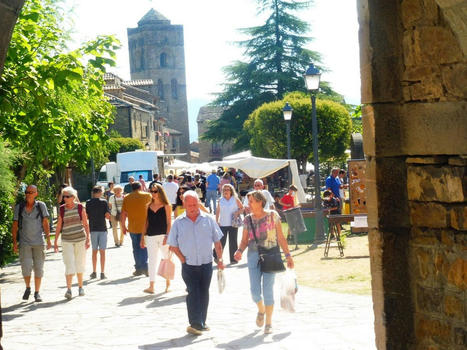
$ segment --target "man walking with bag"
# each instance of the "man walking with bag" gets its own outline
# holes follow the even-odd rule
[[[23,277],[26,285],[26,289],[23,295],[23,300],[28,300],[31,292],[30,284],[32,271],[34,269],[34,282],[35,288],[34,297],[36,302],[41,302],[42,299],[39,293],[43,274],[43,267],[45,259],[45,247],[44,233],[47,241],[47,249],[51,248],[49,220],[48,219],[49,215],[45,203],[34,199],[38,196],[37,186],[31,185],[26,188],[25,194],[26,198],[25,202],[20,203],[15,206],[12,229],[13,249],[15,253],[18,253],[18,242],[19,244],[19,256]]]
[[[222,232],[213,217],[199,210],[199,199],[195,191],[186,191],[183,196],[183,201],[186,212],[177,217],[172,226],[168,239],[168,243],[171,249],[178,257],[182,264],[182,277],[187,287],[188,294],[186,300],[189,321],[190,325],[187,328],[187,332],[194,335],[201,335],[203,331],[208,331],[209,327],[206,324],[207,312],[209,301],[209,291],[212,275],[212,245],[214,244],[217,256],[222,257],[222,248],[220,240],[222,236]],[[218,269],[224,270],[223,261],[221,257],[217,262]]]
[[[142,192],[140,182],[132,182],[132,193],[124,197],[122,208],[120,226],[124,234],[129,230],[132,242],[134,261],[135,259],[135,270],[133,273],[134,276],[138,276],[144,274],[148,277],[148,256],[146,248],[141,248],[142,233],[144,232],[147,218],[147,209],[152,199],[150,193]],[[128,217],[128,229],[126,226],[126,220]]]

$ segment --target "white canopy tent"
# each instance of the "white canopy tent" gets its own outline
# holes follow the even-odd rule
[[[290,166],[292,177],[292,182],[298,189],[297,193],[298,201],[302,203],[306,202],[305,193],[300,181],[297,164],[295,159],[273,159],[256,157],[252,156],[248,151],[226,157],[221,161],[217,161],[209,163],[213,166],[220,166],[240,169],[252,178],[262,178],[270,175],[285,167]]]
[[[186,170],[194,172],[196,170],[202,170],[207,172],[220,166],[225,167],[240,169],[250,177],[253,178],[263,178],[272,174],[285,167],[290,166],[292,177],[292,183],[298,188],[297,195],[299,203],[303,203],[306,202],[305,193],[300,180],[297,164],[295,159],[275,159],[255,157],[251,155],[251,151],[245,151],[240,153],[228,156],[221,161],[215,161],[208,163],[190,163],[179,160],[175,160],[170,164],[166,163],[165,168],[167,170]]]
[[[187,162],[177,159],[176,159],[169,163],[165,163],[164,167],[166,168],[164,169],[178,170],[190,168],[194,165],[191,163]]]

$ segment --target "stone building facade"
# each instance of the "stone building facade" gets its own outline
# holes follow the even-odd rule
[[[220,160],[224,157],[233,153],[232,148],[232,142],[220,143],[211,143],[210,141],[206,141],[199,138],[199,143],[198,147],[199,151],[199,162],[207,162]],[[208,122],[212,120],[218,119],[223,112],[224,108],[219,106],[211,106],[207,105],[200,108],[197,119],[198,129],[198,133],[199,137],[203,135],[203,133],[207,131]]]
[[[157,99],[156,104],[159,109],[160,115],[167,120],[167,127],[180,132],[179,147],[176,151],[188,153],[186,159],[189,159],[189,131],[186,86],[183,25],[172,25],[168,19],[152,8],[138,23],[138,28],[127,28],[130,60],[130,71],[132,79],[152,79],[153,84],[147,88]]]
[[[124,137],[136,138],[151,150],[166,150],[165,146],[168,141],[168,136],[164,136],[164,129],[165,119],[158,117],[157,109],[154,96],[149,93],[144,87],[152,85],[152,80],[143,80],[125,81],[111,73],[107,73],[104,77],[106,84],[104,88],[105,94],[109,99],[109,101],[116,109],[116,113],[114,123],[108,128],[118,132]]]
[[[369,235],[376,341],[378,349],[467,349],[467,54],[467,2],[463,0],[401,0],[397,1],[359,0],[358,4],[362,92],[365,154],[367,158],[367,198],[370,231]]]

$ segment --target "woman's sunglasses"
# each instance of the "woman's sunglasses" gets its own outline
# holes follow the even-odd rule
[[[154,193],[158,193],[158,190],[152,190],[149,192]]]
[[[70,195],[64,195],[61,197],[66,198],[71,198],[74,196]]]

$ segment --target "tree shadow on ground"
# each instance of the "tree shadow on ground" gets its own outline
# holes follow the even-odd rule
[[[219,344],[215,347],[223,349],[241,349],[254,348],[263,344],[272,344],[272,342],[266,340],[272,339],[273,342],[278,342],[291,335],[291,332],[280,333],[271,335],[257,334],[261,332],[259,329],[253,332],[235,340],[225,343]]]
[[[175,338],[151,344],[141,345],[137,348],[145,350],[159,350],[175,348],[180,348],[203,342],[208,340],[210,338],[201,338],[188,334],[187,334],[179,338]]]
[[[141,303],[146,301],[151,300],[154,298],[154,295],[144,295],[146,296],[137,297],[133,297],[122,299],[118,304],[118,306],[126,306]]]
[[[23,280],[22,276],[17,274],[17,273],[12,272],[10,273],[2,273],[0,276],[0,284],[4,285],[4,284],[17,282]]]
[[[2,322],[4,322],[12,320],[19,317],[23,316],[23,314],[8,314],[6,315],[2,314]]]
[[[159,297],[166,293],[160,293],[153,302],[147,305],[148,308],[167,306],[182,303],[186,301],[186,295],[183,295],[170,298],[163,298]]]

